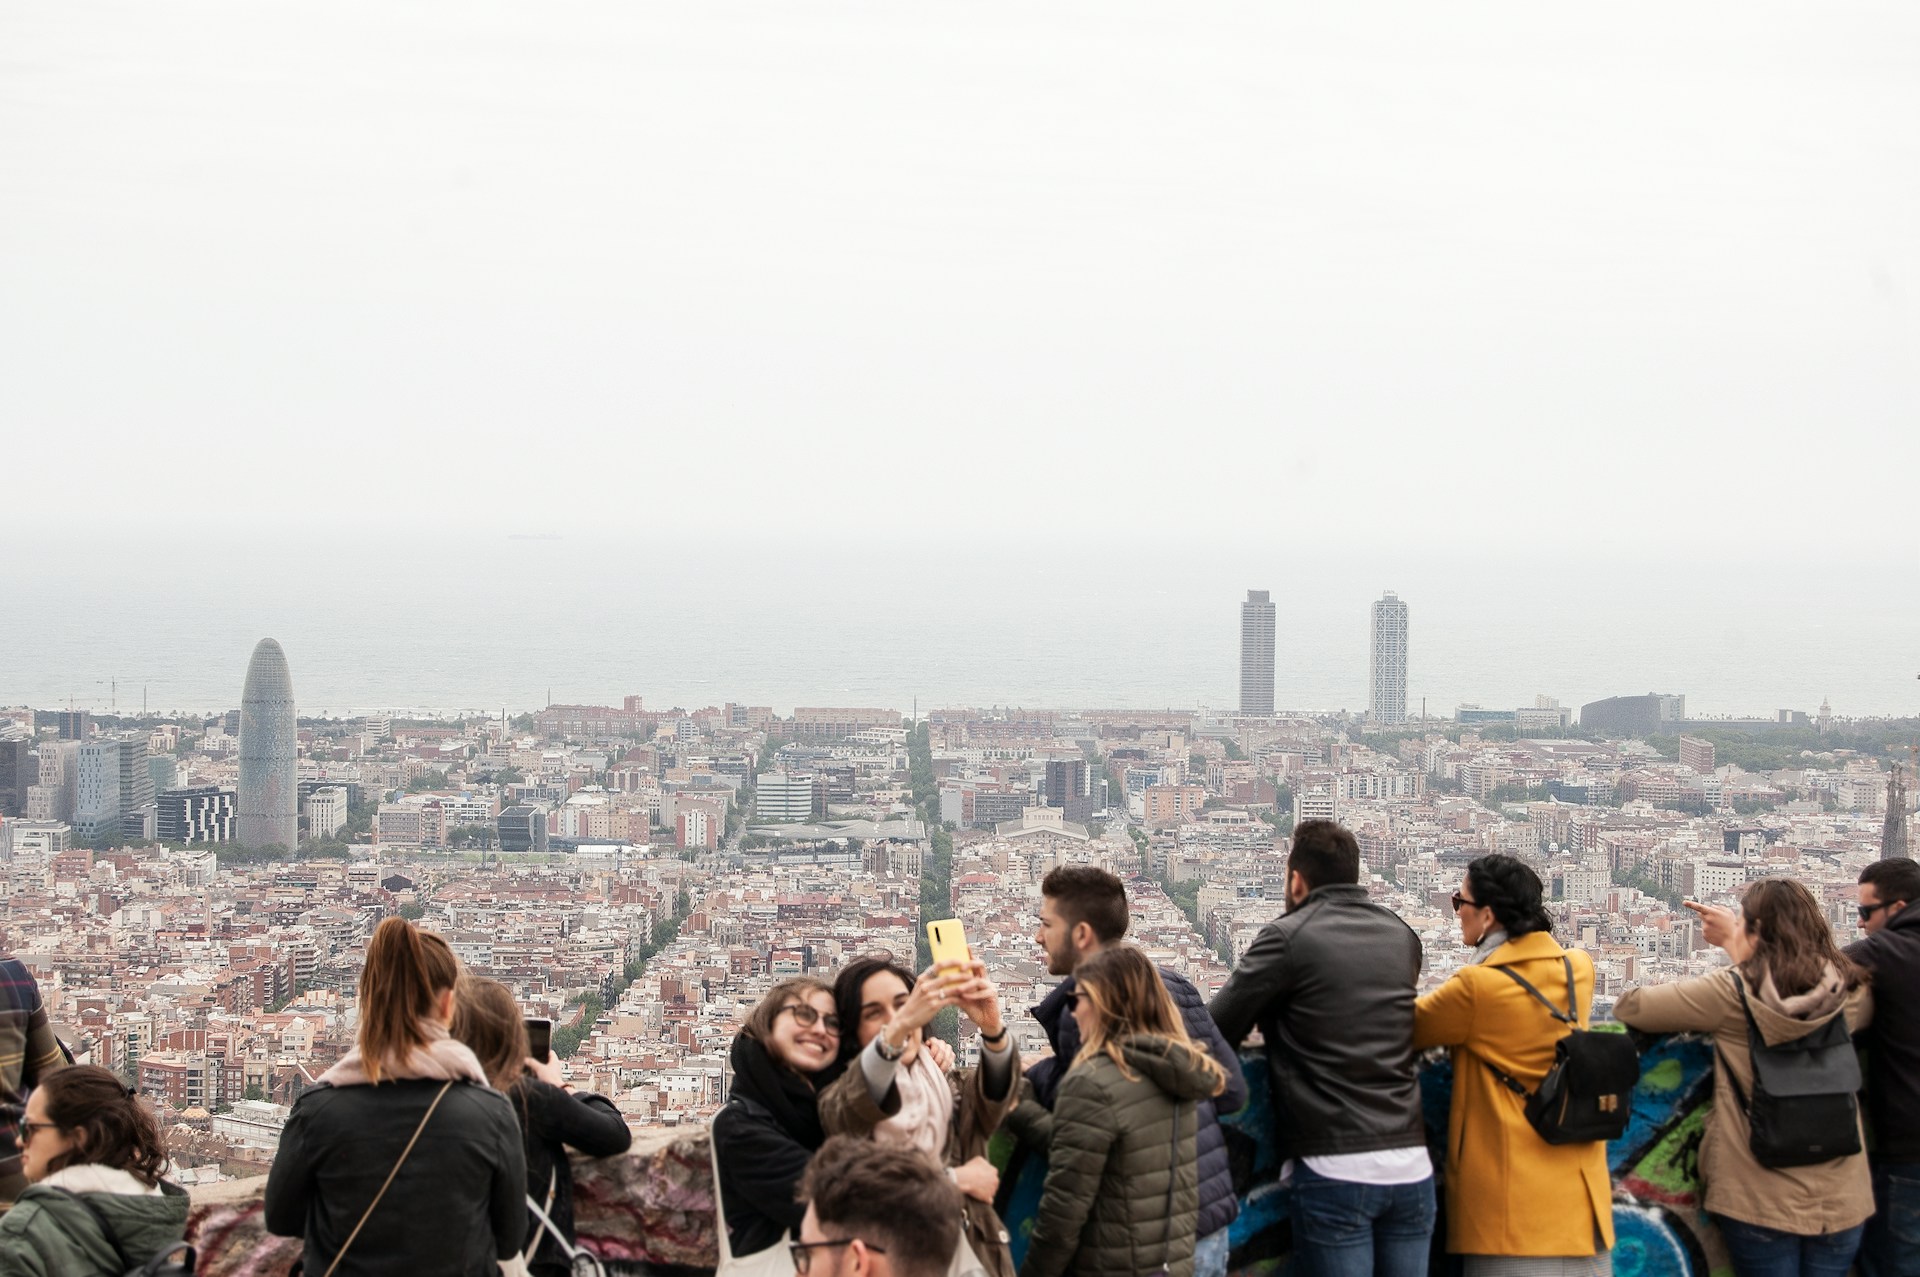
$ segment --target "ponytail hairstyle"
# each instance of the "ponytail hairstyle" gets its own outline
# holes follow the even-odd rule
[[[68,1136],[74,1147],[47,1162],[49,1174],[75,1165],[100,1165],[129,1172],[151,1189],[160,1182],[167,1160],[159,1129],[150,1111],[115,1074],[99,1066],[76,1065],[49,1074],[38,1083],[49,1121]]]
[[[1157,968],[1139,947],[1123,944],[1103,949],[1081,963],[1073,974],[1077,994],[1087,998],[1096,1012],[1096,1027],[1084,1038],[1073,1068],[1104,1052],[1129,1080],[1138,1080],[1125,1061],[1121,1043],[1131,1035],[1151,1035],[1168,1039],[1214,1080],[1212,1095],[1219,1095],[1226,1087],[1225,1071],[1208,1052],[1193,1042]]]
[[[522,1011],[507,987],[495,980],[465,975],[458,984],[450,1035],[471,1048],[486,1074],[490,1086],[506,1094],[525,1077],[530,1046]]]
[[[444,939],[435,933],[423,931],[401,917],[388,917],[377,926],[368,945],[367,956],[358,984],[359,1018],[357,1042],[369,1081],[377,1083],[384,1068],[402,1065],[416,1051],[426,1049],[432,1039],[428,1026],[439,996],[458,987],[461,966]]]
[[[1533,933],[1552,933],[1552,919],[1544,907],[1542,881],[1529,866],[1511,855],[1493,854],[1474,859],[1467,867],[1467,883],[1475,904],[1491,909],[1498,925],[1512,940]]]
[[[1788,877],[1767,877],[1749,884],[1740,903],[1745,929],[1754,941],[1753,953],[1740,968],[1748,983],[1758,991],[1769,974],[1780,997],[1793,997],[1811,991],[1821,983],[1830,965],[1849,990],[1867,982],[1867,973],[1836,946],[1829,923],[1807,887]]]

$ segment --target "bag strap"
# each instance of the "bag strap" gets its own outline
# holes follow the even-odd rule
[[[528,1207],[541,1221],[545,1230],[551,1230],[564,1249],[567,1244],[549,1218],[547,1212],[551,1210],[557,1187],[557,1162],[550,1169],[550,1181],[544,1209],[536,1203],[530,1193],[526,1198]],[[522,1262],[530,1264],[533,1255],[539,1247],[542,1230],[536,1230],[522,1255]]]
[[[710,1158],[713,1176],[713,1197],[719,1260],[718,1269],[724,1271],[731,1263],[733,1258],[724,1207],[717,1147],[716,1128],[717,1118],[715,1123],[709,1123]]]
[[[1568,984],[1568,1010],[1563,1013],[1535,987],[1510,966],[1502,966],[1497,969],[1517,983],[1543,1005],[1556,1020],[1564,1024],[1577,1025],[1577,1016],[1574,1010],[1575,998],[1573,975],[1570,958],[1563,953],[1563,963],[1565,964]]]
[[[1749,1033],[1749,1061],[1752,1068],[1752,1048],[1755,1041],[1760,1039],[1759,1031],[1746,996],[1744,986],[1737,968],[1730,971],[1747,1022]],[[1750,1114],[1750,1102],[1746,1091],[1730,1066],[1722,1059],[1726,1074],[1740,1108]]]
[[[528,1206],[540,1220],[543,1231],[551,1232],[558,1246],[570,1261],[581,1253],[579,1249],[567,1241],[546,1210],[534,1202],[530,1194],[527,1199]],[[533,1246],[529,1247],[526,1257],[529,1261],[533,1251],[538,1246],[538,1232]],[[550,1192],[548,1201],[549,1209],[552,1201]]]
[[[323,1277],[333,1277],[334,1273],[404,1164],[439,1104],[454,1083],[450,1080],[445,1082],[434,1098],[393,1167],[358,1222],[329,1265]]]

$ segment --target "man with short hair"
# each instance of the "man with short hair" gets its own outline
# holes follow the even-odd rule
[[[1055,1054],[1027,1070],[1035,1101],[1051,1111],[1059,1082],[1076,1057],[1082,1040],[1073,1012],[1076,984],[1072,973],[1085,959],[1124,939],[1132,917],[1124,885],[1116,875],[1094,866],[1074,865],[1052,868],[1043,879],[1040,924],[1034,938],[1045,954],[1050,974],[1067,977],[1031,1012],[1046,1032]],[[1211,1054],[1225,1070],[1228,1086],[1219,1097],[1197,1102],[1200,1198],[1194,1277],[1224,1277],[1228,1264],[1227,1227],[1239,1212],[1219,1114],[1236,1112],[1246,1103],[1247,1089],[1236,1053],[1220,1033],[1197,989],[1182,974],[1163,967],[1159,972],[1192,1040]]]
[[[829,1138],[808,1163],[797,1192],[807,1204],[798,1239],[790,1248],[796,1273],[806,1277],[946,1277],[960,1241],[961,1195],[949,1179],[928,1157],[914,1148],[841,1135]]]
[[[1920,1277],[1920,1240],[1907,1222],[1920,1217],[1920,906],[1920,863],[1897,856],[1871,863],[1860,873],[1857,886],[1860,921],[1867,937],[1845,948],[1848,957],[1873,971],[1874,1013],[1872,1024],[1861,1036],[1868,1050],[1867,1110],[1873,1138],[1870,1159],[1876,1211],[1867,1228],[1857,1263],[1865,1277]]]
[[[1265,1042],[1283,1177],[1290,1173],[1294,1256],[1302,1272],[1321,1277],[1425,1277],[1436,1206],[1432,1167],[1427,1151],[1413,1038],[1415,992],[1423,955],[1418,937],[1395,913],[1371,902],[1360,880],[1360,852],[1352,833],[1331,820],[1308,820],[1295,829],[1287,864],[1287,910],[1260,932],[1209,1009],[1229,1042],[1240,1043],[1258,1026]]]

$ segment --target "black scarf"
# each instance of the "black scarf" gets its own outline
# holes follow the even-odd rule
[[[844,1067],[836,1062],[818,1074],[801,1075],[777,1061],[762,1043],[743,1032],[736,1034],[730,1054],[733,1071],[732,1093],[757,1103],[771,1112],[777,1124],[798,1143],[809,1149],[818,1149],[826,1138],[817,1107],[818,1089],[825,1089]]]

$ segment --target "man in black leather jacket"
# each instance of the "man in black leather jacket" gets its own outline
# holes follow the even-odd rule
[[[1920,1242],[1912,1223],[1920,1217],[1920,865],[1907,857],[1889,857],[1869,864],[1859,876],[1858,897],[1866,938],[1846,947],[1845,955],[1873,971],[1874,1022],[1860,1037],[1868,1049],[1867,1108],[1873,1143],[1870,1156],[1877,1214],[1868,1223],[1857,1264],[1864,1277],[1920,1277]]]
[[[1022,1104],[1036,1103],[1051,1110],[1060,1080],[1078,1054],[1082,1039],[1072,1012],[1076,984],[1071,973],[1083,961],[1126,936],[1131,916],[1123,882],[1111,872],[1085,865],[1056,867],[1043,879],[1041,925],[1034,939],[1046,953],[1050,974],[1067,976],[1031,1013],[1046,1032],[1054,1054],[1026,1071],[1033,1096]],[[1248,1095],[1236,1053],[1220,1034],[1199,991],[1181,974],[1162,967],[1159,972],[1191,1038],[1219,1062],[1226,1074],[1227,1088],[1219,1097],[1198,1102],[1198,1151],[1200,1198],[1195,1265],[1196,1277],[1227,1271],[1226,1229],[1239,1212],[1224,1137],[1218,1116],[1239,1111]],[[1027,1126],[1018,1110],[1008,1124],[1018,1133]]]
[[[1292,1177],[1291,1203],[1295,1252],[1308,1272],[1425,1275],[1435,1209],[1432,1169],[1426,1150],[1413,1038],[1414,1003],[1422,956],[1419,939],[1396,914],[1371,902],[1359,879],[1360,852],[1352,833],[1332,821],[1312,820],[1295,829],[1288,861],[1288,908],[1283,917],[1262,929],[1209,1009],[1229,1043],[1240,1044],[1257,1025],[1265,1040],[1276,1120],[1275,1139]]]

